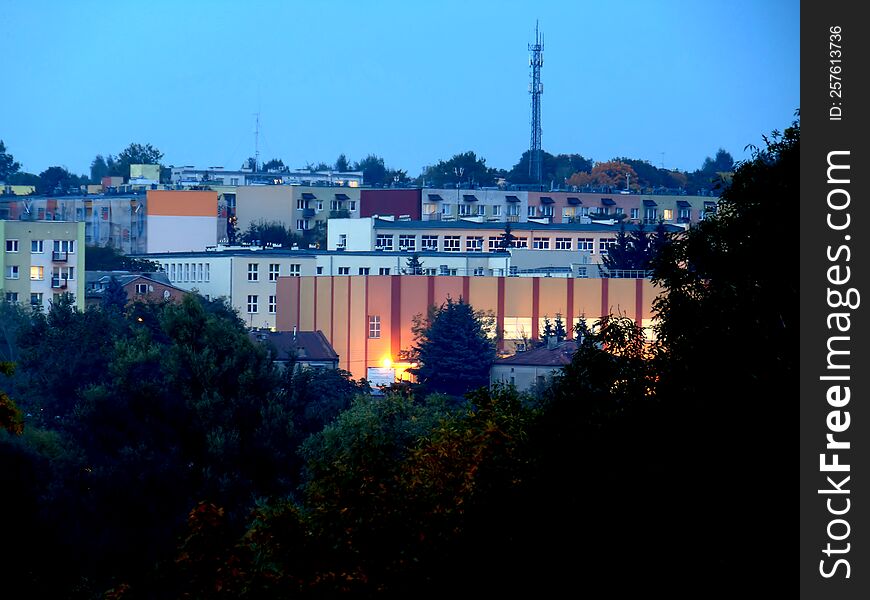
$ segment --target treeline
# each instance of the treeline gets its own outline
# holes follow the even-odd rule
[[[714,157],[706,157],[699,169],[689,172],[656,167],[647,161],[622,157],[596,162],[577,154],[542,154],[542,185],[546,188],[568,186],[582,190],[615,191],[625,189],[647,193],[667,192],[692,194],[718,192],[734,167],[733,157],[723,149],[719,149]],[[529,151],[524,152],[516,164],[508,170],[486,166],[486,159],[468,151],[425,167],[417,177],[411,178],[406,170],[387,166],[383,158],[372,153],[353,163],[343,153],[332,163],[308,163],[305,168],[314,171],[361,171],[366,185],[387,187],[413,185],[434,187],[475,186],[493,186],[503,183],[518,185],[539,185],[529,177]],[[78,193],[79,186],[89,183],[99,184],[104,176],[119,176],[128,179],[131,164],[160,164],[160,181],[167,184],[170,179],[170,169],[161,163],[163,153],[149,144],[131,144],[117,155],[97,155],[91,164],[90,176],[76,176],[63,167],[53,166],[37,175],[23,171],[0,140],[0,181],[15,185],[34,185],[39,194]],[[290,169],[277,157],[259,164],[253,157],[246,160],[240,167],[263,172],[286,172]]]

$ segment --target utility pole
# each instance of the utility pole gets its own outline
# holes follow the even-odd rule
[[[255,133],[255,153],[254,158],[255,162],[253,171],[258,173],[259,157],[258,141],[259,133],[259,112],[255,113],[256,118]]]

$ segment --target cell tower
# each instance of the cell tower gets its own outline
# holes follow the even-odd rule
[[[258,142],[259,138],[259,119],[260,113],[254,113],[256,118],[255,127],[255,147],[254,166],[253,171],[256,173],[259,169],[259,146]]]
[[[541,82],[541,69],[543,65],[543,34],[539,33],[537,20],[536,22],[535,39],[534,44],[529,44],[528,49],[530,53],[529,61],[531,69],[531,81],[529,85],[529,91],[531,95],[531,132],[529,162],[529,175],[531,179],[539,184],[542,182],[542,138],[541,115],[541,96],[543,92],[543,86]]]

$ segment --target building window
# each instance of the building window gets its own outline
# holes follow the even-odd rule
[[[444,236],[444,252],[460,252],[460,236]]]
[[[458,207],[458,216],[469,216],[472,214],[471,209],[471,205],[467,204],[460,204]]]
[[[502,212],[502,206],[500,205],[493,205],[492,208],[492,215],[493,217],[497,217],[501,216]]]
[[[689,220],[690,218],[690,213],[691,209],[689,208],[680,208],[679,211],[679,219],[682,220]]]
[[[255,282],[259,280],[258,268],[258,264],[254,263],[248,263],[247,270],[247,280],[250,282]]]
[[[655,208],[649,208],[645,209],[645,219],[649,222],[655,221],[657,218],[657,209]]]
[[[415,251],[416,247],[416,235],[399,235],[399,251]]]
[[[6,252],[16,253],[19,252],[19,240],[15,239],[6,240]]]
[[[71,254],[75,252],[75,240],[54,240],[53,244],[53,248],[54,252],[67,252]]]
[[[18,292],[7,292],[5,297],[7,302],[12,303],[17,303],[19,299],[19,295]]]
[[[5,274],[6,279],[15,279],[15,280],[19,279],[19,266],[15,265],[11,265],[6,267],[6,276]]]
[[[531,205],[529,205],[527,213],[528,217],[535,217],[536,215],[536,207]]]
[[[35,307],[41,307],[43,302],[43,293],[31,293],[31,305]]]
[[[673,219],[673,210],[671,209],[663,209],[663,220],[668,221],[674,220]]]
[[[476,267],[475,269],[474,267],[473,275],[476,276],[484,276],[485,274],[485,268],[483,267]]]
[[[588,251],[594,254],[594,239],[590,238],[578,238],[578,244],[577,249],[583,251]]]
[[[370,267],[360,267],[358,270],[358,274],[361,275],[369,275],[370,273]]]
[[[378,234],[376,238],[376,249],[387,251],[393,251],[393,234]]]
[[[170,263],[169,266],[169,277],[170,281],[176,281],[176,264],[174,263]]]
[[[345,234],[339,234],[338,239],[337,248],[346,248],[347,244],[347,235]]]
[[[528,237],[516,237],[513,243],[513,248],[528,248]]]
[[[624,209],[621,207],[615,207],[614,212],[614,214],[618,216],[620,215],[624,215]]]
[[[571,238],[561,238],[557,237],[555,240],[555,250],[571,250],[572,243],[571,242]]]
[[[481,252],[483,249],[483,237],[473,236],[468,236],[466,239],[466,251],[471,252]]]
[[[380,315],[370,315],[368,318],[368,337],[371,339],[380,339],[381,328]]]
[[[197,263],[197,281],[202,282],[203,280],[203,264],[201,263]]]
[[[147,284],[136,284],[136,294],[141,295],[143,295],[147,293]]]
[[[350,200],[349,203],[349,210],[351,211],[355,211],[356,209],[356,201],[354,200]]]
[[[338,274],[341,275],[349,275],[349,267],[338,267]]]
[[[44,279],[44,266],[30,266],[30,279],[37,281]]]
[[[480,203],[477,207],[477,215],[480,216],[485,216],[485,205],[481,204]]]
[[[280,265],[276,263],[270,263],[269,266],[269,281],[275,281],[278,279],[280,270]]]
[[[310,229],[310,221],[307,219],[298,219],[296,223],[296,229],[302,231],[306,231]]]
[[[520,213],[518,204],[511,204],[507,206],[507,215],[510,216],[519,216]]]
[[[190,264],[188,263],[184,263],[184,270],[183,281],[188,283],[189,279],[189,270]]]
[[[549,205],[547,206],[541,206],[541,215],[545,217],[552,217],[554,213],[553,208],[554,207]]]
[[[307,201],[303,199],[299,198],[298,200],[297,198],[297,210],[302,210],[306,208],[307,208]]]
[[[576,213],[576,207],[572,206],[566,206],[568,207],[563,207],[562,211],[562,215],[563,219],[570,221],[575,217]]]
[[[616,238],[603,238],[599,240],[599,250],[600,254],[607,254],[608,249],[616,245]]]
[[[323,210],[323,201],[319,200],[318,200],[316,204],[316,210],[319,212]]]
[[[534,237],[533,240],[533,249],[550,249],[550,238],[544,238]]]
[[[74,280],[75,267],[54,267],[52,270],[52,287],[59,286],[61,281]]]
[[[236,178],[232,177],[230,179],[230,185],[233,186],[238,186],[239,182],[239,178],[235,177]]]
[[[204,281],[209,283],[210,279],[210,267],[209,263],[205,263],[204,266]]]
[[[247,312],[250,314],[256,314],[258,311],[258,295],[247,295]]]
[[[438,251],[438,236],[428,235],[422,235],[421,240],[421,249],[425,250]]]
[[[589,207],[580,207],[580,216],[589,216],[590,212]]]
[[[444,203],[446,204],[442,204],[442,211],[441,211],[443,215],[450,215],[451,213],[451,206],[452,205]]]
[[[637,208],[631,208],[630,211],[630,218],[633,219],[638,219],[639,217],[639,209]]]
[[[31,253],[44,253],[44,240],[31,240]]]
[[[292,277],[301,277],[301,264],[296,263],[289,265],[289,275]]]
[[[488,239],[488,249],[491,251],[500,250],[500,244],[501,238],[497,236],[490,236]]]
[[[388,267],[380,267],[379,270],[379,275],[390,275],[390,268]]]
[[[275,314],[277,306],[277,295],[270,295],[268,303],[268,310],[269,314]]]

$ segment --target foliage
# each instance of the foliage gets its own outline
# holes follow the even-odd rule
[[[472,150],[455,155],[446,161],[440,160],[434,165],[424,168],[421,178],[431,187],[454,187],[459,183],[463,182],[471,186],[490,186],[495,183],[493,170],[486,166],[486,158],[478,157]]]
[[[419,315],[415,316],[413,330],[416,342],[413,351],[420,366],[412,370],[418,381],[428,392],[441,392],[457,396],[486,385],[489,381],[489,371],[495,352],[494,343],[487,333],[492,327],[492,317],[476,311],[461,298],[456,302],[449,297],[440,307],[431,307],[426,319]]]
[[[12,154],[8,153],[3,140],[0,140],[0,182],[8,182],[10,177],[19,172],[21,165],[14,158]]]
[[[273,171],[280,172],[284,172],[288,170],[281,159],[273,158],[268,161],[264,162],[261,167],[261,171],[268,172]]]
[[[136,273],[151,273],[161,271],[160,265],[154,261],[125,255],[115,248],[110,246],[97,246],[87,245],[85,249],[85,260],[88,270],[95,271],[128,271]]]
[[[614,161],[599,162],[595,163],[590,172],[577,172],[566,181],[569,185],[581,187],[587,185],[591,185],[613,189],[625,189],[640,190],[640,185],[637,174],[630,165],[620,161]]]
[[[92,162],[90,168],[90,182],[94,184],[100,184],[103,177],[109,176],[114,169],[114,157],[110,155],[106,158],[99,154],[98,154]]]
[[[39,181],[36,186],[37,193],[45,195],[75,193],[79,193],[79,186],[87,183],[86,177],[79,177],[69,172],[63,167],[57,166],[53,166],[43,171],[39,175]]]
[[[505,223],[505,228],[503,232],[499,237],[499,248],[502,250],[506,250],[510,248],[513,248],[516,237],[512,232],[510,222]]]
[[[240,239],[243,243],[257,245],[263,247],[279,245],[286,248],[290,248],[295,244],[299,244],[303,241],[301,237],[293,233],[280,222],[275,221],[267,222],[264,219],[259,221],[250,223],[247,229],[241,234]]]
[[[419,254],[415,252],[407,259],[406,264],[406,273],[414,275],[421,275],[423,272],[423,264],[420,259]]]
[[[0,429],[3,429],[10,433],[19,435],[23,433],[24,429],[24,424],[23,415],[14,402],[7,394],[7,393],[0,388]],[[0,363],[0,373],[8,377],[14,373],[14,363],[4,361]]]
[[[578,154],[564,154],[554,155],[542,150],[542,182],[562,184],[574,173],[581,171],[589,171],[592,167],[592,161]],[[528,150],[522,154],[520,159],[506,175],[510,182],[516,184],[537,184],[538,182],[531,179],[529,175],[529,168],[530,154]]]
[[[104,290],[101,300],[101,307],[105,310],[113,310],[121,312],[125,309],[128,301],[127,293],[116,277],[112,275],[107,286]]]
[[[334,164],[334,170],[341,172],[348,172],[350,169],[350,164],[345,154],[341,153],[337,158]]]
[[[363,180],[366,185],[383,185],[386,181],[387,170],[385,164],[384,159],[373,154],[369,154],[362,160],[354,164],[354,171],[363,171]]]

